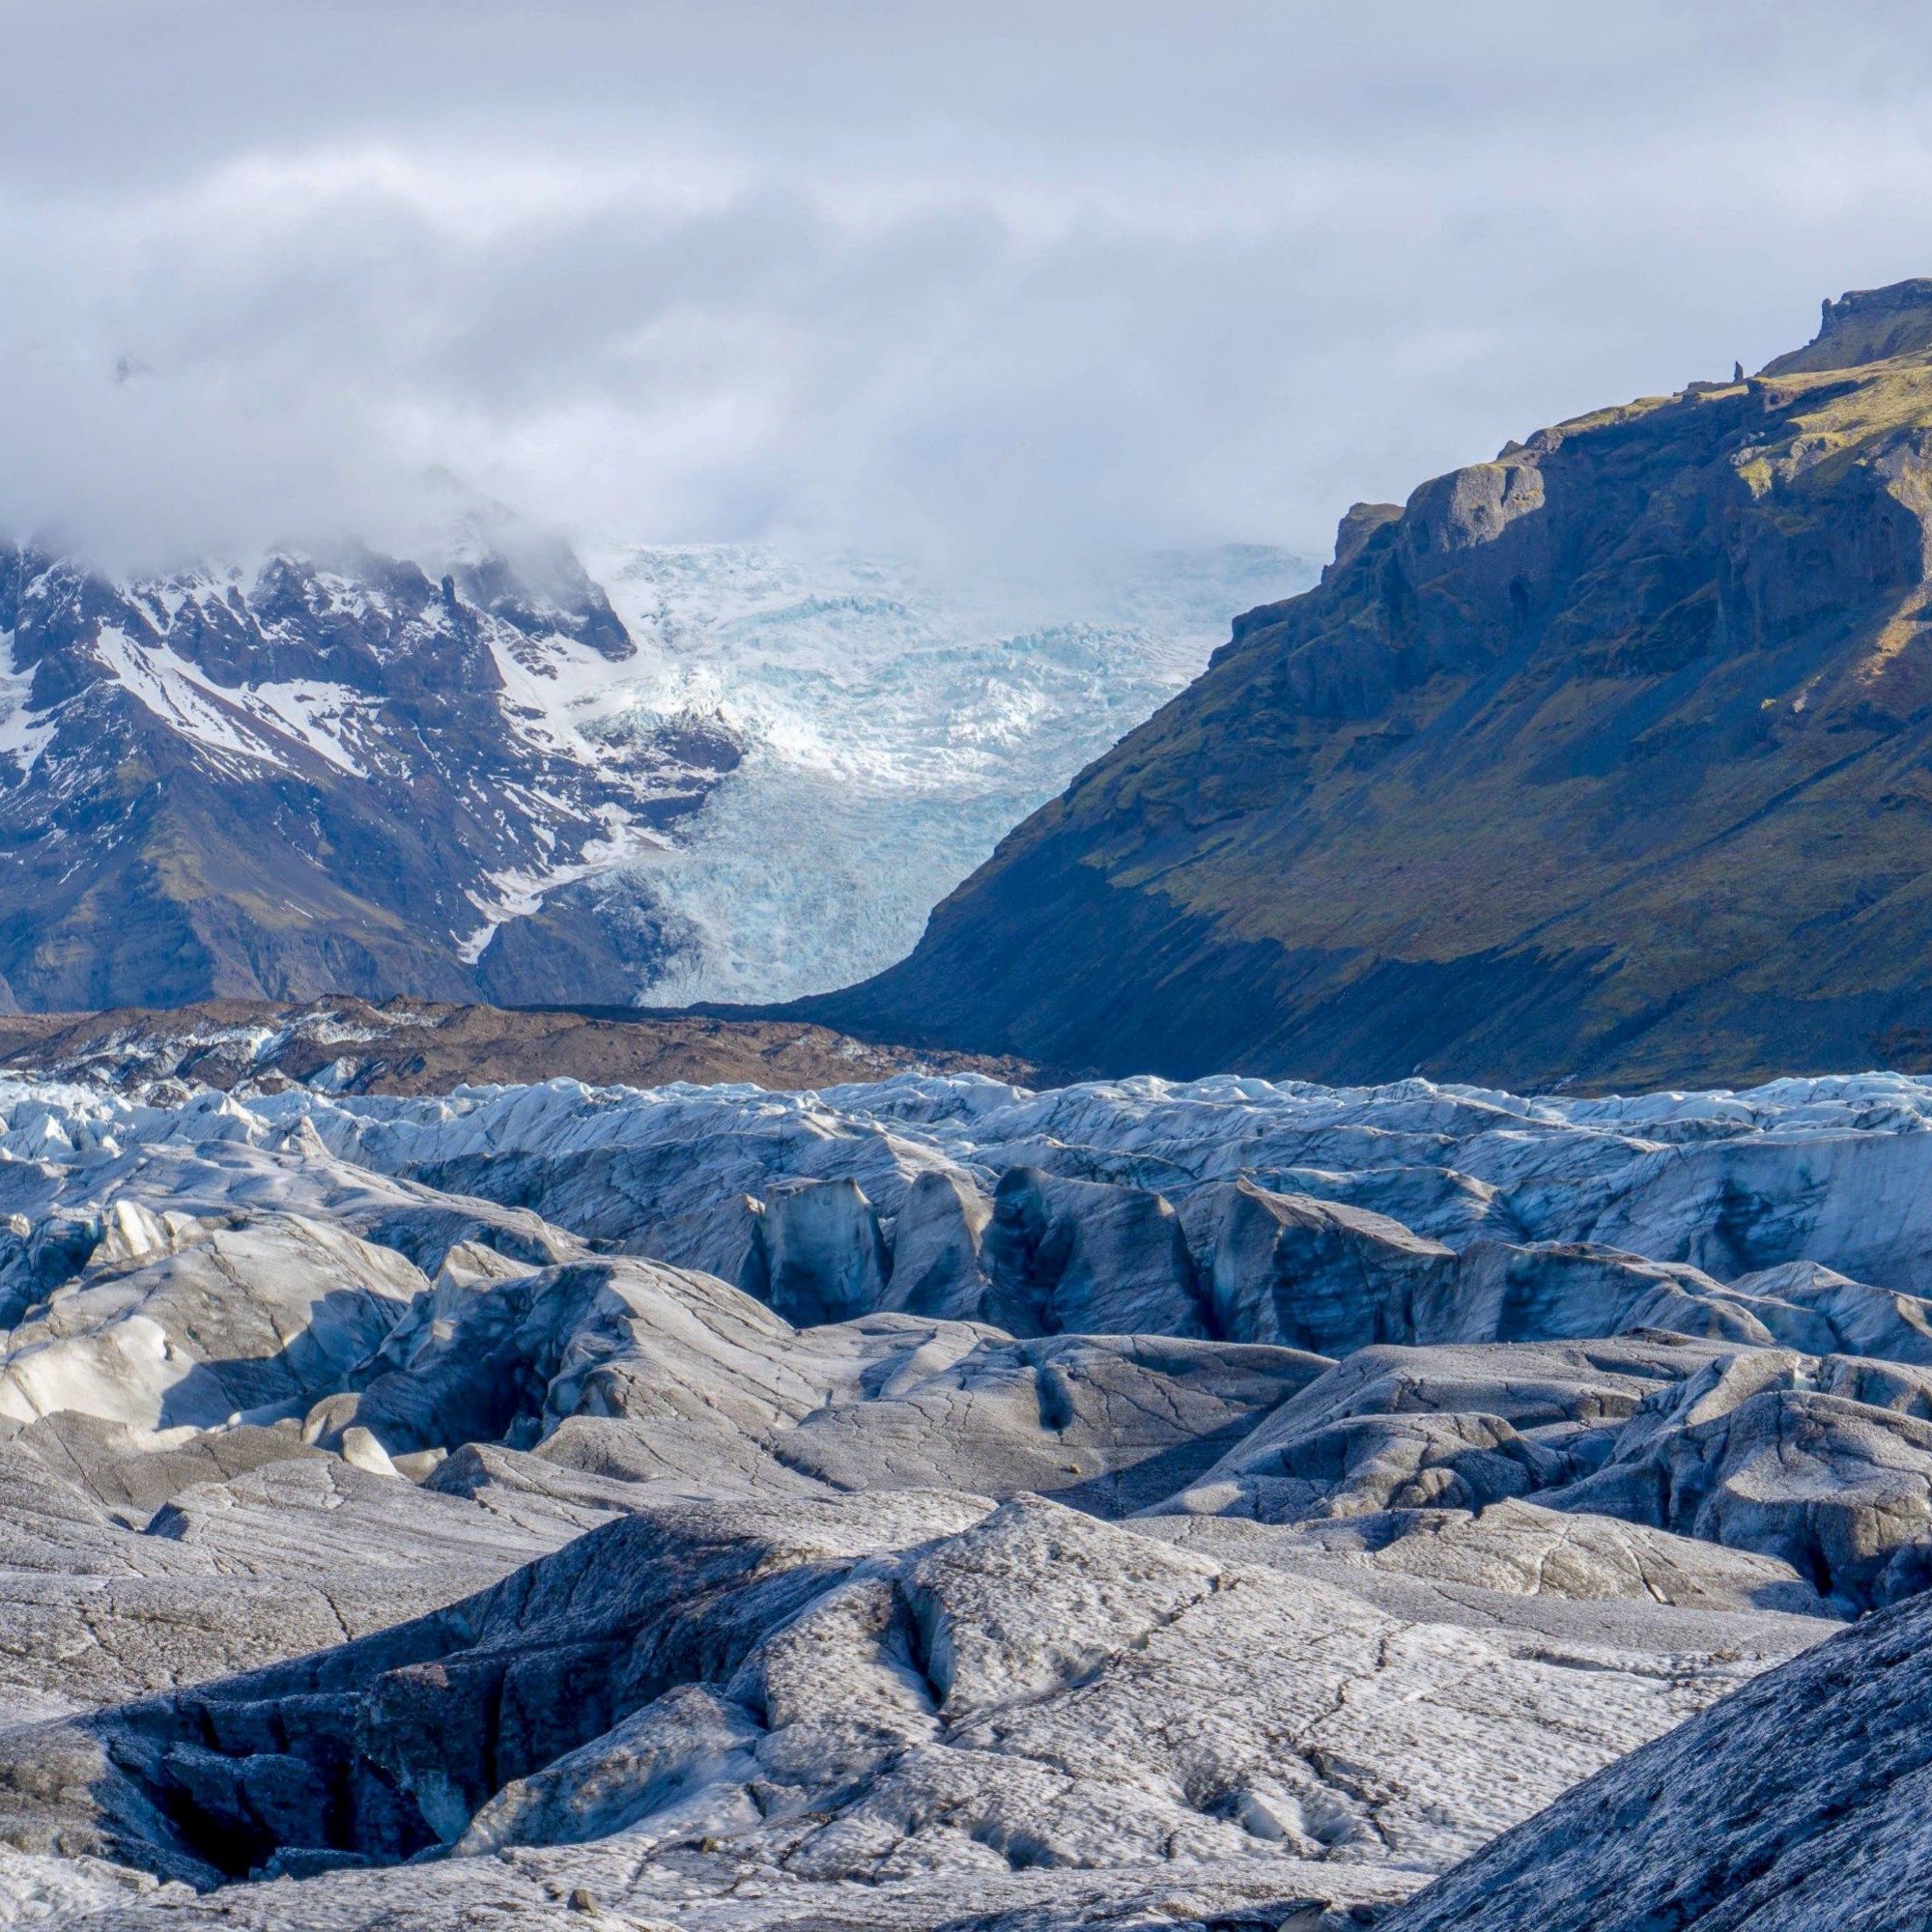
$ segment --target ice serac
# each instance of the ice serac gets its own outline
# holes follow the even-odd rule
[[[1884,1924],[1849,1840],[1908,1847],[1918,1757],[1884,1684],[1907,1700],[1932,1551],[1932,1378],[1924,1279],[1932,1084],[1894,1074],[1599,1101],[1400,1082],[1378,1090],[1146,1079],[1035,1092],[967,1073],[829,1089],[472,1087],[432,1098],[298,1085],[273,1068],[185,1098],[175,1064],[151,1081],[0,1086],[0,1919],[105,1932],[437,1932],[452,1923],[990,1928],[1163,1922],[1349,1932],[1417,1899],[1418,1923],[1532,1925],[1556,1873],[1582,1924]],[[1742,1709],[1754,1809],[1732,1816],[1725,1724]]]
[[[1582,415],[1415,490],[1402,510],[1359,505],[1344,521],[1335,559],[1317,589],[1245,613],[1204,675],[1008,837],[990,861],[936,909],[913,956],[865,984],[798,1009],[853,1031],[1025,1054],[1054,1065],[1190,1075],[1225,1070],[1325,1079],[1434,1075],[1518,1085],[1741,1081],[1826,1066],[1928,1064],[1922,877],[1932,864],[1927,554],[1932,500],[1932,283],[1920,279],[1830,303],[1818,341],[1747,381],[1705,383]]]

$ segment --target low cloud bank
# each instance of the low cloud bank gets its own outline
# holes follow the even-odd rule
[[[522,6],[206,5],[169,13],[79,1],[14,29],[22,105],[0,133],[0,229],[13,293],[0,317],[0,519],[128,565],[354,534],[418,550],[449,513],[439,469],[582,542],[789,537],[915,553],[945,567],[1081,568],[1138,546],[1251,538],[1320,550],[1349,500],[1387,495],[1563,413],[1756,362],[1807,335],[1819,297],[1932,269],[1932,151],[1918,24],[1906,8],[1870,7],[1817,45],[1741,7],[1620,9],[1614,20],[1565,21],[1522,6],[1378,7],[1324,20],[1276,5],[1005,7]]]

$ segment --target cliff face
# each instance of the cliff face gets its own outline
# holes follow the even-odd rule
[[[1319,588],[1244,615],[1206,674],[1015,832],[935,913],[916,953],[878,980],[807,1006],[831,1024],[1118,1071],[1227,1069],[1343,1081],[1430,1073],[1510,1084],[1719,1082],[1813,1067],[1932,1062],[1932,282],[1829,303],[1818,342],[1750,380],[1605,409],[1417,489],[1406,506],[1356,506]]]

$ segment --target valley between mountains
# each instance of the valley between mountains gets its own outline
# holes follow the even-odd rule
[[[1932,1924],[1932,1108],[1924,937],[1932,282],[1829,302],[1817,341],[1760,373],[1600,411],[1347,519],[1319,585],[1269,550],[1164,562],[1084,626],[995,623],[853,562],[819,595],[773,553],[633,553],[615,560],[479,541],[437,568],[364,554],[123,582],[28,548],[5,554],[6,695],[0,1045],[0,1922],[84,1932],[439,1932],[453,1926],[699,1932],[1818,1932]],[[1205,669],[1204,605],[1267,583]],[[646,1012],[641,998],[757,1001]]]
[[[1000,835],[1205,665],[1234,608],[1310,581],[1312,566],[1266,546],[1138,557],[1086,587],[979,584],[970,594],[901,566],[738,545],[600,551],[594,577],[567,547],[481,511],[458,523],[438,558],[412,562],[352,546],[135,578],[103,572],[44,547],[0,544],[0,1011],[98,1009],[224,998],[298,1002],[328,994],[504,1005],[676,1006],[695,1000],[768,1001],[833,988],[889,965],[911,948],[929,908],[992,849]]]

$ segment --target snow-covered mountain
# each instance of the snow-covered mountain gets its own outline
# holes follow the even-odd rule
[[[524,546],[516,563],[473,541],[430,568],[375,554],[295,556],[122,582],[26,548],[0,547],[0,991],[25,1007],[97,1007],[234,995],[301,998],[327,990],[529,1003],[771,999],[845,982],[905,952],[931,904],[988,854],[1000,834],[1197,670],[1236,609],[1300,582],[1307,568],[1277,551],[1243,549],[1155,560],[1083,598],[960,597],[876,564],[741,548],[619,551],[596,561],[608,592],[565,550]]]
[[[594,700],[637,656],[602,593],[567,556],[528,576],[483,553],[441,571],[367,554],[327,562],[281,554],[259,565],[121,583],[29,549],[0,548],[0,625],[9,674],[0,737],[0,977],[20,1005],[73,1008],[327,989],[533,1000],[626,985],[650,930],[616,926],[576,883],[691,810],[738,754],[723,732],[662,715],[606,725]]]

